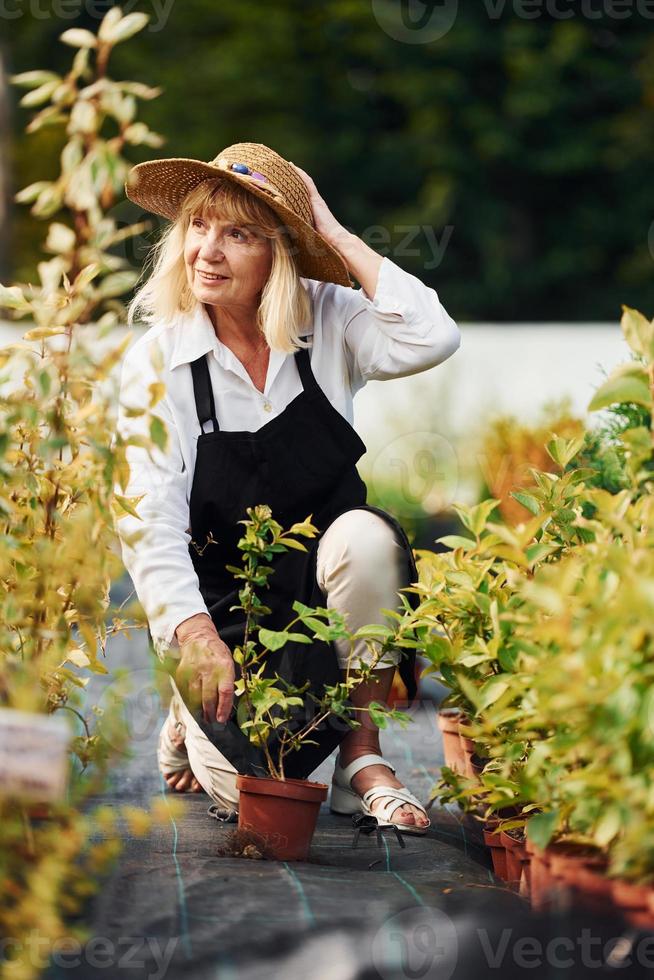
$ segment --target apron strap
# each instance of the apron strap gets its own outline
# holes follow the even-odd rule
[[[308,348],[298,348],[295,354],[296,361],[304,390],[308,390],[319,387],[316,380],[311,367],[311,362]],[[305,341],[308,337],[299,338]]]
[[[204,431],[204,426],[210,419],[213,423],[213,431],[219,431],[219,426],[215,410],[215,405],[208,363],[208,354],[202,356],[191,363],[191,367],[197,415],[201,430]],[[319,387],[312,370],[309,352],[307,348],[299,348],[295,355],[303,388],[307,390]],[[302,337],[303,341],[309,337]]]
[[[213,422],[214,431],[218,431],[219,427],[216,415],[214,399],[211,383],[207,355],[204,355],[191,363],[195,401],[198,419],[202,432],[205,423],[210,420]]]

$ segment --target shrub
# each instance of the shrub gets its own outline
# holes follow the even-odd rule
[[[577,468],[579,458],[588,458],[588,442],[555,438],[546,446],[556,471],[532,470],[536,488],[512,493],[534,516],[514,529],[502,529],[483,520],[495,502],[486,502],[463,515],[476,540],[450,540],[454,551],[439,558],[435,612],[448,625],[449,638],[431,647],[432,665],[452,687],[451,701],[461,704],[471,717],[470,731],[487,763],[478,785],[445,769],[438,789],[442,800],[456,800],[472,810],[482,804],[495,811],[517,803],[523,814],[505,825],[527,824],[529,835],[542,847],[554,838],[590,844],[606,852],[611,873],[639,881],[654,879],[654,814],[651,797],[654,649],[654,486],[652,405],[654,390],[654,323],[625,307],[621,326],[634,355],[602,384],[588,407],[593,411],[611,407],[620,425],[606,428],[620,464],[620,485],[607,489],[593,467]]]
[[[15,318],[31,317],[33,324],[21,341],[0,351],[0,448],[2,539],[0,556],[0,704],[7,718],[13,708],[43,716],[57,712],[71,721],[71,785],[67,799],[53,802],[49,821],[35,821],[28,799],[0,799],[3,835],[0,847],[0,926],[13,941],[1,975],[25,980],[37,974],[39,961],[58,937],[70,933],[64,919],[79,910],[93,886],[93,878],[117,852],[116,839],[90,844],[93,829],[113,827],[115,816],[97,810],[92,819],[79,811],[85,800],[100,789],[109,756],[122,746],[109,747],[98,730],[99,710],[84,705],[84,689],[92,673],[105,673],[106,638],[129,625],[125,618],[107,622],[110,582],[123,571],[115,544],[114,515],[131,504],[112,491],[116,480],[126,485],[125,444],[111,444],[116,394],[111,376],[126,344],[111,343],[109,335],[121,316],[120,295],[132,287],[135,275],[111,248],[143,229],[139,225],[121,229],[107,213],[121,193],[127,164],[122,152],[127,145],[153,144],[155,136],[136,120],[136,99],[156,96],[156,91],[140,84],[112,81],[106,72],[113,45],[141,29],[148,18],[111,9],[94,35],[87,31],[67,30],[61,40],[77,49],[71,70],[64,76],[32,70],[12,79],[28,91],[21,104],[37,110],[27,130],[58,126],[65,134],[59,178],[33,184],[16,195],[40,219],[52,218],[43,249],[50,256],[38,265],[38,283],[0,287],[0,306]],[[135,812],[125,811],[135,831],[145,827]]]

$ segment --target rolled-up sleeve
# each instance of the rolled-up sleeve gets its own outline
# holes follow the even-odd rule
[[[191,541],[187,476],[176,426],[165,396],[150,409],[150,385],[160,380],[144,346],[139,344],[129,349],[122,365],[117,426],[117,434],[126,440],[133,436],[149,438],[150,424],[155,416],[167,429],[167,444],[165,450],[128,444],[126,455],[130,470],[127,488],[114,487],[116,493],[129,497],[143,497],[137,502],[132,501],[140,519],[126,513],[116,521],[122,557],[148,621],[155,651],[160,658],[179,649],[175,634],[176,627],[184,620],[195,614],[208,611],[199,589],[199,581],[188,550]],[[145,409],[145,414],[132,415],[132,409]]]
[[[461,336],[459,328],[443,307],[435,290],[384,256],[380,267],[375,297],[371,300],[362,289],[342,293],[346,297],[344,335],[345,352],[354,389],[361,387],[366,381],[398,378],[418,373],[440,364],[452,355],[460,346]]]

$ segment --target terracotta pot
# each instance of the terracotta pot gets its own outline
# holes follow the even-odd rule
[[[529,866],[530,871],[529,894],[532,910],[540,911],[546,908],[552,883],[549,871],[549,864],[544,851],[540,851],[526,836],[525,841],[525,849],[531,859]]]
[[[654,930],[654,912],[647,910],[632,910],[624,913],[625,918],[629,924],[635,928],[650,931]]]
[[[460,734],[459,736],[463,754],[465,775],[471,778],[477,778],[472,763],[472,757],[476,754],[476,750],[474,741],[467,737]]]
[[[54,818],[54,812],[50,803],[33,803],[26,805],[25,810],[28,817],[33,820],[40,821],[50,820]]]
[[[529,875],[530,897],[532,908],[536,911],[544,911],[549,907],[557,882],[551,872],[549,853],[539,849],[526,836],[525,843],[525,848],[530,857],[530,871]]]
[[[438,716],[438,724],[442,733],[445,764],[454,771],[462,775],[466,774],[466,758],[459,732],[460,726],[467,722],[466,716],[460,711],[454,708],[439,709]]]
[[[594,849],[577,845],[561,843],[552,845],[547,849],[550,853],[550,865],[553,876],[571,892],[573,901],[576,895],[589,911],[603,912],[612,904],[612,880],[605,875],[607,865],[606,858]]]
[[[507,884],[516,891],[528,898],[529,892],[529,866],[532,859],[526,848],[524,832],[516,830],[501,833],[501,840],[506,850]]]
[[[582,867],[577,872],[575,878],[584,894],[602,899],[604,903],[612,903],[613,880],[603,873],[603,869],[597,870]]]
[[[652,928],[654,924],[654,890],[653,886],[635,884],[624,879],[613,879],[611,894],[613,902],[622,912],[629,923],[639,928]]]
[[[587,871],[602,871],[606,866],[606,859],[598,852],[592,848],[566,843],[550,844],[547,850],[549,855],[552,874],[556,877],[573,886],[578,874]]]
[[[483,830],[484,843],[490,848],[494,874],[505,882],[507,879],[507,861],[506,850],[501,838],[501,834],[496,832],[492,829],[487,829],[487,824]]]
[[[235,777],[239,795],[238,829],[252,832],[260,836],[263,844],[277,860],[307,860],[321,803],[327,799],[328,788],[326,784],[297,779],[278,780],[239,774]]]
[[[613,879],[612,884],[612,896],[615,904],[624,909],[649,909],[650,898],[654,898],[654,891],[651,886],[635,884],[624,879]]]
[[[476,754],[471,755],[468,760],[470,765],[471,776],[478,780],[480,777],[489,759],[480,756]]]

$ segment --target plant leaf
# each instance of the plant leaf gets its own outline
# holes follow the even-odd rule
[[[632,350],[650,360],[654,360],[654,321],[649,321],[637,310],[624,306],[621,321],[621,326],[625,339]]]
[[[274,651],[283,647],[290,638],[290,634],[286,631],[274,631],[264,628],[260,628],[258,632],[258,636],[260,640],[269,650]]]
[[[440,543],[450,548],[455,549],[460,547],[466,549],[470,549],[476,546],[475,540],[458,535],[446,535],[436,539],[436,543]]]
[[[595,411],[613,404],[632,403],[640,404],[651,409],[652,405],[652,395],[650,390],[646,371],[642,368],[635,372],[627,374],[614,372],[599,388],[595,393],[588,406],[588,411]]]
[[[546,812],[536,814],[530,818],[526,825],[526,832],[529,840],[535,844],[539,849],[544,850],[550,842],[558,826],[559,820],[559,814],[557,810]]]
[[[64,43],[70,46],[80,48],[95,48],[97,45],[97,40],[94,34],[87,29],[72,28],[60,35],[60,40]]]
[[[540,505],[537,499],[527,492],[521,491],[511,491],[509,495],[515,499],[533,514],[537,516],[540,512]]]

